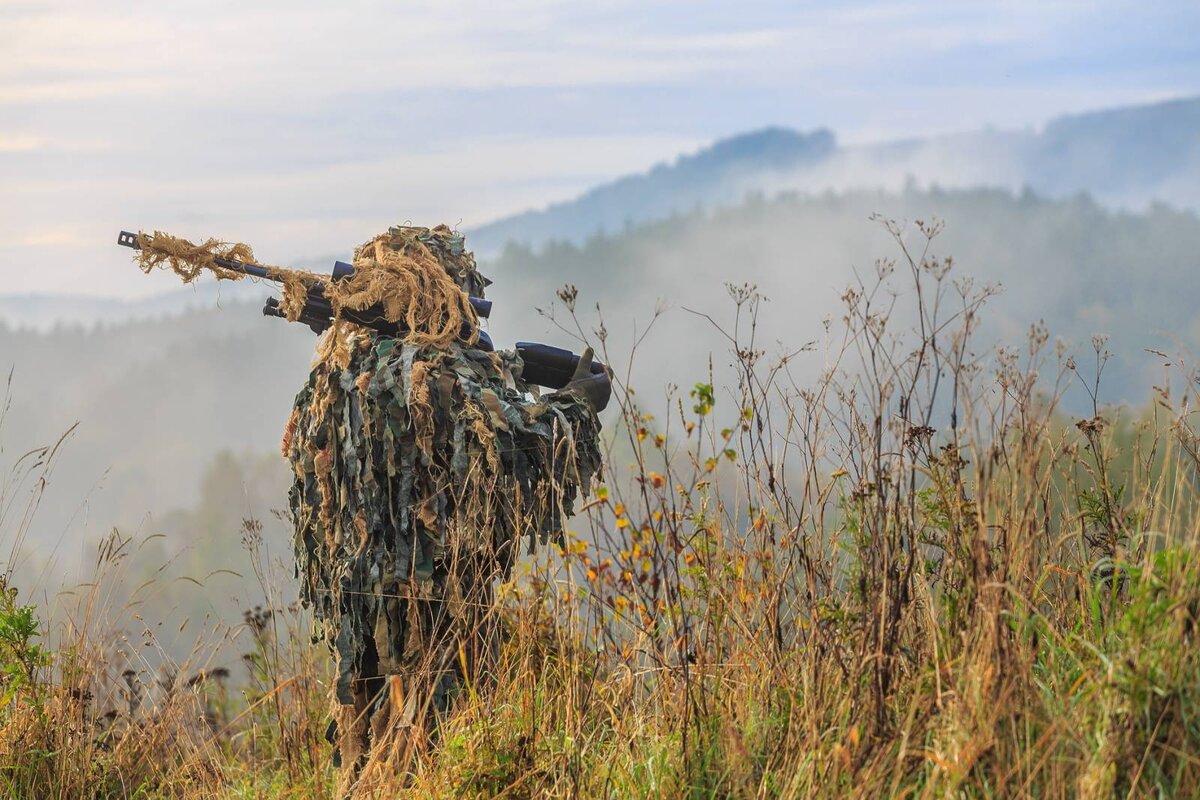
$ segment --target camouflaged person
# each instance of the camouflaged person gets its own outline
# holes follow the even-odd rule
[[[319,631],[337,657],[337,711],[330,731],[340,763],[355,768],[362,764],[370,747],[407,728],[425,729],[448,704],[464,670],[478,670],[494,645],[493,584],[507,576],[521,546],[561,536],[561,522],[600,470],[597,411],[608,401],[608,381],[588,374],[590,350],[583,355],[575,377],[564,389],[541,397],[522,381],[522,362],[515,352],[489,352],[476,346],[468,318],[463,324],[468,335],[448,340],[429,329],[446,330],[445,314],[423,320],[409,308],[401,310],[409,331],[394,338],[342,322],[325,334],[307,384],[297,396],[281,447],[296,476],[289,496],[302,601],[314,610]],[[422,283],[421,296],[482,297],[487,284],[460,237],[441,225],[437,229],[395,227],[356,250],[354,268],[365,276],[382,264],[403,261]],[[394,300],[385,290],[379,302]]]

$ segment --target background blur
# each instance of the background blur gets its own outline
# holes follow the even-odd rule
[[[260,316],[267,285],[181,287],[172,274],[142,275],[114,240],[123,227],[248,242],[265,263],[324,269],[391,223],[450,224],[461,230],[495,284],[492,335],[501,346],[522,338],[581,347],[543,315],[564,283],[578,285],[585,332],[605,320],[611,361],[623,370],[634,338],[664,309],[634,362],[632,381],[647,397],[662,397],[667,383],[688,387],[728,361],[720,334],[684,308],[730,319],[724,282],[752,282],[769,296],[759,334],[772,354],[820,339],[846,282],[899,252],[871,216],[946,221],[937,252],[954,255],[961,275],[1005,287],[988,315],[990,338],[1016,344],[1037,319],[1082,353],[1095,332],[1112,336],[1103,398],[1142,407],[1161,376],[1161,356],[1199,345],[1200,174],[1200,6],[1183,2],[789,3],[601,2],[257,3],[9,2],[0,8],[0,368],[11,376],[0,441],[11,496],[41,488],[20,480],[20,456],[71,429],[18,559],[26,590],[50,595],[92,560],[97,540],[113,529],[151,540],[139,553],[147,571],[168,558],[181,588],[157,609],[229,617],[263,599],[260,588],[219,568],[250,574],[240,521],[262,518],[269,556],[287,563],[287,528],[271,514],[285,503],[288,472],[276,452],[279,434],[313,349],[309,330]],[[801,375],[820,371],[821,355],[796,362]]]

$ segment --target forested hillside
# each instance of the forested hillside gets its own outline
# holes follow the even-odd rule
[[[1147,347],[1173,352],[1200,342],[1200,327],[1194,321],[1185,287],[1200,264],[1200,217],[1158,206],[1144,213],[1113,212],[1082,195],[1060,201],[999,190],[910,190],[902,193],[858,192],[819,195],[785,194],[774,199],[752,198],[738,207],[680,215],[615,236],[594,237],[582,246],[559,242],[540,249],[512,246],[492,266],[500,289],[513,292],[512,276],[519,276],[525,300],[513,302],[519,307],[544,299],[546,287],[574,283],[588,306],[597,301],[605,311],[617,353],[629,340],[627,323],[636,318],[646,321],[656,298],[665,298],[673,311],[659,320],[664,329],[646,347],[671,348],[676,356],[664,362],[645,352],[656,377],[684,384],[704,367],[707,352],[722,345],[707,324],[682,308],[720,315],[730,304],[721,302],[723,281],[755,283],[772,301],[761,317],[761,342],[794,346],[821,336],[821,319],[836,311],[838,296],[855,275],[872,276],[879,258],[901,258],[874,214],[901,220],[945,221],[932,249],[936,254],[953,256],[958,277],[1000,286],[1001,294],[990,303],[988,336],[1013,343],[1022,338],[1031,323],[1044,319],[1053,333],[1076,345],[1086,345],[1094,333],[1108,334],[1115,357],[1106,371],[1109,400],[1140,402],[1159,375],[1159,359],[1144,352]]]
[[[489,327],[499,347],[528,339],[580,348],[555,291],[567,283],[579,287],[577,310],[585,333],[594,337],[597,303],[607,329],[609,357],[624,380],[630,347],[662,306],[663,313],[633,359],[632,380],[648,403],[659,402],[667,382],[688,388],[707,374],[711,352],[719,374],[728,362],[727,344],[710,322],[686,310],[707,314],[721,324],[733,318],[725,282],[753,282],[770,298],[759,321],[759,343],[771,355],[824,337],[823,319],[839,313],[839,297],[854,275],[873,276],[877,259],[901,257],[873,213],[901,219],[946,220],[934,250],[955,257],[955,275],[1004,287],[991,304],[984,336],[1019,344],[1030,324],[1044,318],[1053,334],[1086,351],[1092,333],[1108,333],[1115,357],[1106,369],[1103,399],[1141,404],[1161,377],[1161,358],[1145,353],[1146,347],[1171,352],[1200,343],[1188,287],[1200,263],[1200,218],[1158,206],[1145,213],[1112,212],[1083,197],[1057,201],[996,190],[910,191],[898,194],[874,192],[757,198],[719,211],[689,213],[576,245],[562,242],[536,250],[514,246],[482,267],[495,281],[488,294],[497,301]],[[113,526],[149,533],[165,528],[165,513],[204,504],[200,480],[221,450],[250,457],[276,499],[248,498],[233,516],[264,516],[284,504],[285,468],[273,455],[293,396],[306,376],[314,338],[305,327],[262,318],[257,304],[227,302],[219,308],[119,325],[34,332],[0,327],[0,351],[13,369],[11,407],[2,432],[5,460],[53,439],[76,422],[35,525],[32,541],[73,562]],[[794,364],[798,375],[815,377],[824,366],[816,356],[801,355]],[[534,309],[554,310],[556,325]]]
[[[90,328],[62,327],[46,332],[0,328],[0,350],[11,373],[9,407],[0,436],[6,462],[35,447],[49,443],[78,423],[63,447],[31,536],[44,561],[50,552],[66,566],[90,559],[93,543],[117,524],[127,531],[153,532],[161,523],[160,514],[193,504],[199,498],[201,476],[220,450],[258,455],[274,452],[290,402],[307,372],[313,339],[303,328],[266,323],[253,305],[233,303],[216,310]],[[239,513],[265,515],[271,510],[247,501]]]

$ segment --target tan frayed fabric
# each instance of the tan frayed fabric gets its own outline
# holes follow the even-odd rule
[[[217,257],[254,263],[254,253],[248,245],[237,243],[229,243],[210,238],[200,245],[162,232],[157,231],[152,234],[138,233],[137,238],[140,249],[136,257],[140,267],[147,274],[157,268],[164,268],[174,272],[186,283],[192,283],[205,270],[222,280],[239,280],[246,277],[242,273],[225,269],[217,265],[213,259]]]
[[[336,290],[329,294],[335,314],[344,308],[363,310],[379,304],[384,308],[385,318],[392,322],[402,322],[409,331],[405,341],[422,346],[445,347],[458,339],[464,322],[468,322],[474,332],[466,341],[473,344],[477,337],[478,321],[465,293],[423,242],[411,233],[411,228],[395,228],[359,248],[354,261],[355,273],[349,280],[339,283]]]
[[[281,307],[289,320],[299,320],[311,289],[321,286],[337,320],[345,310],[362,311],[380,306],[386,320],[404,327],[404,340],[419,346],[444,347],[461,338],[465,324],[468,334],[464,340],[471,344],[478,338],[478,319],[461,284],[486,284],[486,280],[476,274],[473,257],[467,252],[438,257],[430,246],[459,238],[444,224],[432,229],[408,226],[394,227],[356,249],[353,276],[337,282],[316,273],[257,264],[249,245],[228,243],[211,238],[199,244],[158,231],[137,234],[139,268],[148,273],[156,268],[170,270],[189,284],[206,271],[221,280],[239,280],[248,276],[219,266],[214,259],[221,258],[254,264],[266,271],[270,279],[281,284]],[[341,345],[346,335],[345,326],[335,325],[328,334],[330,351],[343,366],[348,358]]]

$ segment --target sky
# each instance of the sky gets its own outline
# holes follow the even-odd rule
[[[395,222],[447,223],[466,229],[518,211],[571,197],[592,185],[693,151],[716,138],[768,125],[833,129],[846,144],[985,128],[1031,129],[1060,114],[1197,94],[1200,83],[1200,3],[1008,0],[937,2],[556,2],[552,0],[398,2],[186,1],[0,2],[0,293],[84,293],[130,298],[177,288],[171,275],[142,276],[114,242],[119,229],[161,229],[190,238],[214,237],[251,243],[262,261],[281,264],[349,254],[353,246]]]

